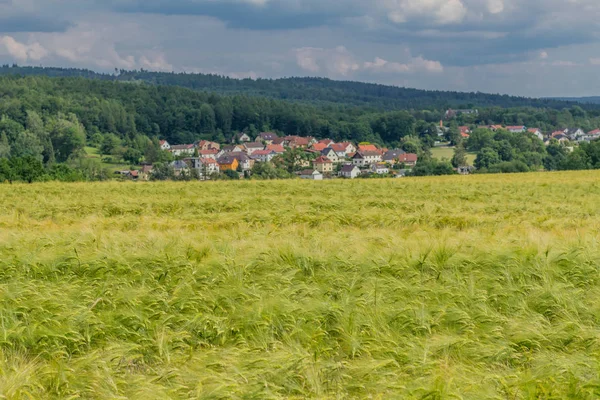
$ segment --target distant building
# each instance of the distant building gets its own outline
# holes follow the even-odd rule
[[[361,171],[356,165],[350,164],[345,164],[347,165],[343,165],[340,171],[339,175],[342,177],[349,179],[354,179],[361,175]]]
[[[479,110],[475,109],[458,109],[456,110],[450,109],[446,111],[445,116],[446,119],[450,119],[454,118],[459,115],[463,114],[470,115],[477,115]]]
[[[159,144],[161,149],[162,150],[167,151],[171,149],[171,147],[169,143],[165,140],[160,140]]]
[[[298,173],[298,174],[301,179],[316,180],[323,180],[323,174],[318,171],[310,169],[308,170],[304,170]]]

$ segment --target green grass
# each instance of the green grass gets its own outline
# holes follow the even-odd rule
[[[178,398],[233,399],[325,398],[430,399],[594,399],[600,396],[600,222],[598,211],[600,171],[570,173],[540,173],[516,175],[483,175],[383,180],[327,181],[108,183],[0,185],[0,399],[174,399]]]
[[[84,150],[86,154],[86,158],[91,159],[97,162],[104,168],[108,169],[112,171],[129,170],[131,166],[129,164],[122,162],[112,162],[110,163],[102,161],[102,156],[100,153],[99,149],[93,147],[85,146]]]
[[[454,155],[454,147],[441,146],[439,147],[433,147],[431,150],[433,158],[439,159],[440,160],[444,159],[451,160]],[[470,165],[473,165],[477,154],[471,152],[467,154],[467,160]]]

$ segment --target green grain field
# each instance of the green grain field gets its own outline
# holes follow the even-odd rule
[[[329,181],[102,183],[0,185],[0,399],[530,399],[594,399],[600,397],[600,171],[381,180]]]

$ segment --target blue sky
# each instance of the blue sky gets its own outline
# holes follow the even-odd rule
[[[34,65],[85,67],[109,72],[115,68],[215,73],[239,77],[323,76],[335,79],[356,80],[420,88],[503,93],[531,96],[569,96],[600,95],[600,1],[592,0],[197,0],[0,0],[0,61]]]

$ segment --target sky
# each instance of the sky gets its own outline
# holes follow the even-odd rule
[[[427,89],[488,92],[536,97],[551,96],[600,96],[600,0],[167,0],[0,0],[0,63],[87,68],[103,72],[121,69],[213,73],[235,77],[270,78],[293,76],[321,76],[339,80],[353,80]]]

